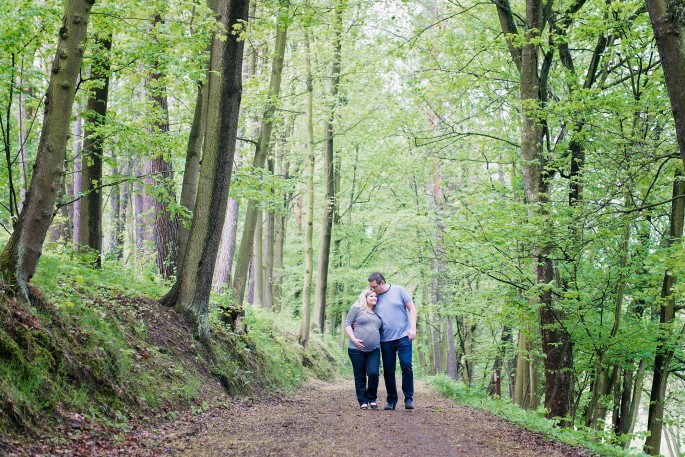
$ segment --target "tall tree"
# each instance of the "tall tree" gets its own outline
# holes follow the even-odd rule
[[[103,155],[104,151],[103,143],[104,139],[100,129],[106,122],[110,75],[110,54],[112,43],[112,33],[111,29],[96,39],[95,53],[91,67],[90,79],[95,80],[95,86],[88,96],[85,115],[88,120],[85,130],[85,135],[81,157],[81,191],[84,195],[80,205],[79,224],[80,222],[78,245],[92,249],[96,254],[94,264],[95,268],[100,268],[102,261],[102,207],[103,203],[102,192],[99,188],[102,182]]]
[[[164,146],[153,152],[151,157],[146,157],[144,166],[145,180],[149,190],[155,188],[153,195],[148,192],[144,197],[144,205],[151,211],[152,227],[152,236],[157,254],[156,258],[158,269],[162,276],[167,279],[171,278],[176,271],[178,228],[178,219],[176,215],[171,213],[169,208],[175,201],[175,188],[172,163],[169,150]],[[152,70],[146,82],[146,88],[149,94],[153,109],[153,119],[151,130],[153,134],[159,135],[161,144],[164,144],[169,132],[169,113],[166,80],[162,63],[162,49],[158,49],[154,59]],[[156,35],[164,24],[161,14],[156,14],[153,23],[153,38],[157,41]]]
[[[661,61],[674,119],[678,145],[681,157],[685,164],[685,88],[682,83],[685,78],[685,4],[679,0],[646,0],[646,4],[652,25]]]
[[[193,118],[186,151],[186,159],[181,190],[180,205],[186,209],[191,216],[194,210],[197,191],[197,180],[199,173],[202,148],[202,143],[204,139],[206,125],[207,105],[207,91],[204,83],[198,83],[197,93]],[[178,251],[177,260],[179,265],[182,264],[185,254],[189,231],[186,227],[185,221],[181,220],[178,227]]]
[[[42,251],[43,243],[54,214],[54,206],[64,168],[64,162],[72,109],[74,101],[77,80],[84,52],[89,18],[94,0],[66,0],[55,56],[52,64],[49,84],[45,99],[45,108],[42,131],[31,181],[23,208],[8,242],[0,255],[0,268],[5,284],[16,284],[24,296],[28,297],[27,283],[33,275]]]
[[[190,322],[193,333],[206,347],[210,341],[209,314],[209,298],[217,253],[219,246],[226,209],[235,150],[242,89],[242,64],[244,41],[239,33],[247,24],[249,0],[226,0],[218,3],[216,10],[228,35],[225,39],[216,33],[212,40],[210,67],[208,82],[208,101],[207,126],[203,152],[203,166],[201,171],[195,210],[185,257],[174,286],[161,300],[163,304],[174,307]]]
[[[331,84],[330,89],[331,103],[325,128],[326,135],[324,153],[324,180],[325,186],[324,215],[322,220],[317,267],[317,274],[314,311],[314,322],[318,330],[323,334],[326,309],[326,293],[328,285],[328,276],[333,225],[335,217],[334,210],[336,206],[336,200],[334,144],[334,125],[339,99],[338,95],[341,78],[341,58],[343,27],[343,14],[345,7],[345,0],[336,0],[334,19],[333,58],[331,72]]]
[[[309,32],[306,28],[304,32],[306,81],[307,87],[306,118],[307,145],[306,188],[306,208],[304,242],[304,270],[302,297],[301,324],[299,338],[300,343],[305,347],[308,343],[309,339],[311,316],[311,296],[313,272],[313,235],[314,213],[314,176],[316,155],[314,146],[313,109],[314,94],[313,89],[313,78],[311,66],[311,52],[309,36]]]
[[[548,218],[546,207],[550,200],[549,178],[542,147],[545,131],[543,110],[546,93],[548,69],[551,64],[551,55],[547,53],[540,69],[540,38],[546,19],[542,0],[527,0],[525,4],[525,19],[522,45],[517,45],[513,40],[518,33],[509,0],[499,0],[496,4],[502,29],[508,40],[511,57],[519,72],[520,78],[520,98],[522,109],[521,146],[523,185],[530,218],[540,220]],[[566,418],[572,410],[573,388],[572,360],[573,354],[571,337],[560,323],[563,319],[561,311],[555,308],[551,286],[555,279],[551,245],[543,240],[538,240],[531,246],[536,283],[539,290],[536,299],[539,308],[539,319],[545,370],[545,406],[548,410],[548,417]]]
[[[659,455],[662,437],[664,411],[668,376],[671,369],[671,362],[676,352],[677,343],[674,343],[673,338],[677,331],[674,325],[676,306],[676,299],[673,289],[677,279],[671,271],[667,271],[664,275],[661,294],[661,302],[659,308],[659,333],[656,351],[648,415],[647,430],[650,432],[645,441],[644,452],[653,455]],[[682,179],[682,173],[677,171],[673,185],[673,195],[671,208],[669,236],[666,241],[668,246],[682,249],[681,243],[685,213],[685,183]]]

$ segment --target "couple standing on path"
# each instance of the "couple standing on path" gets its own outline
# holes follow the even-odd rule
[[[350,338],[348,353],[352,363],[355,381],[356,394],[361,409],[377,409],[377,391],[379,379],[380,358],[383,360],[384,378],[387,394],[386,410],[394,410],[398,401],[398,396],[395,375],[397,357],[402,371],[402,388],[406,409],[413,409],[414,388],[412,362],[412,341],[416,336],[416,308],[411,297],[403,287],[395,284],[387,284],[382,274],[375,271],[368,278],[369,288],[363,290],[348,314],[344,324],[346,332]]]

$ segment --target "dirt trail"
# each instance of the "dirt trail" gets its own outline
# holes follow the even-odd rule
[[[385,391],[382,385],[379,391],[379,410],[362,410],[357,408],[352,379],[340,379],[329,383],[314,381],[307,384],[294,396],[273,400],[236,404],[224,409],[214,409],[199,417],[180,419],[156,437],[158,447],[140,453],[147,455],[206,456],[375,456],[428,456],[432,457],[453,456],[590,456],[590,452],[547,441],[540,436],[483,412],[459,405],[434,393],[424,382],[417,382],[415,400],[416,410],[405,410],[401,402],[397,411],[383,411]]]

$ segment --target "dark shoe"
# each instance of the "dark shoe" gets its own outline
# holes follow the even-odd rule
[[[396,404],[395,402],[388,402],[384,408],[386,410],[395,410]]]
[[[375,401],[371,401],[369,404],[370,408],[374,410],[378,407],[376,402]]]
[[[411,399],[407,399],[409,400],[405,400],[405,409],[414,409],[414,407],[413,400]]]

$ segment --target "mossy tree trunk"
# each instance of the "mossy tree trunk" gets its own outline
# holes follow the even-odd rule
[[[34,167],[31,180],[23,207],[11,236],[0,256],[0,272],[5,285],[18,285],[24,295],[28,296],[27,283],[33,275],[42,252],[43,243],[54,215],[55,200],[60,189],[60,180],[64,171],[64,164],[72,110],[75,94],[77,80],[84,53],[89,17],[94,0],[66,0],[64,4],[64,14],[59,33],[55,58],[52,64],[49,84],[45,100],[45,114]]]
[[[208,348],[210,341],[209,314],[209,298],[216,258],[219,246],[226,209],[235,150],[242,90],[242,64],[244,41],[239,34],[229,32],[225,40],[218,36],[213,36],[208,84],[208,101],[207,127],[203,153],[203,165],[201,171],[195,208],[186,253],[175,284],[162,301],[165,305],[171,305],[188,320],[195,336]],[[249,0],[227,0],[219,3],[217,12],[226,31],[244,30],[248,17]]]

